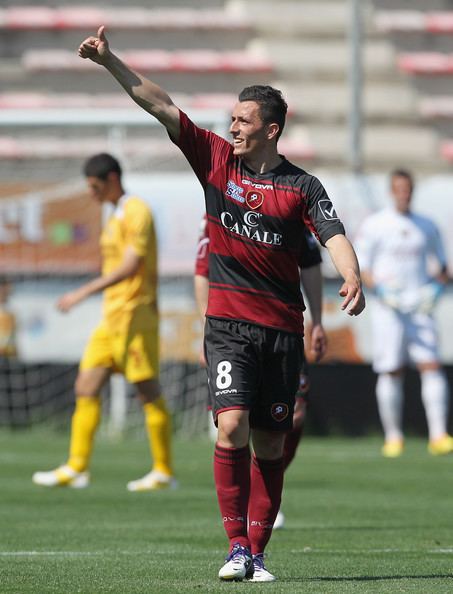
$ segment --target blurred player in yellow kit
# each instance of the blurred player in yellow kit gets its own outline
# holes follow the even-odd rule
[[[131,491],[145,491],[175,486],[171,461],[171,419],[162,396],[159,381],[159,344],[157,294],[157,253],[155,232],[152,214],[146,203],[139,197],[126,194],[122,184],[120,163],[110,155],[104,153],[92,156],[85,164],[84,171],[91,196],[101,203],[111,203],[114,210],[101,235],[102,275],[62,296],[57,305],[61,312],[66,312],[92,294],[103,291],[103,317],[86,345],[75,384],[76,404],[72,420],[69,457],[65,464],[51,471],[34,473],[32,482],[44,486],[68,486],[81,489],[89,484],[88,468],[93,446],[94,436],[100,420],[101,410],[100,391],[112,372],[120,372],[134,385],[143,405],[146,426],[154,465],[151,471],[143,477],[128,483],[127,488]]]
[[[10,285],[7,279],[3,277],[0,277],[0,358],[9,358],[16,357],[17,353],[16,340],[16,319],[14,315],[8,307],[8,301],[10,290]]]

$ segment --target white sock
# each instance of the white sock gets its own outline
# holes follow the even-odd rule
[[[379,413],[386,441],[394,441],[403,439],[402,424],[403,393],[403,381],[401,375],[383,374],[379,374],[376,386],[376,394]]]
[[[438,439],[447,433],[447,422],[449,394],[447,382],[444,372],[439,369],[421,372],[421,393],[426,415],[430,440]]]

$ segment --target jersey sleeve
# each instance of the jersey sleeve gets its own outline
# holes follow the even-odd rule
[[[318,265],[322,262],[321,253],[316,240],[312,234],[308,229],[304,229],[303,236],[298,262],[299,267],[305,269]]]
[[[126,202],[123,224],[124,244],[132,247],[139,256],[145,256],[149,247],[149,237],[154,229],[154,224],[152,215],[150,210],[146,204],[141,200],[133,197]]]
[[[197,176],[203,188],[206,186],[210,172],[218,168],[221,164],[225,163],[232,154],[232,147],[230,143],[213,132],[206,130],[195,125],[184,112],[180,111],[180,134],[178,140],[170,138],[181,150]]]
[[[209,235],[207,221],[205,214],[201,222],[199,240],[198,240],[196,257],[195,264],[195,275],[207,277],[209,276]]]
[[[345,234],[345,230],[325,189],[319,180],[313,176],[308,176],[309,179],[302,185],[302,197],[305,203],[304,212],[304,221],[307,226],[313,232],[323,245],[333,236],[339,234]]]

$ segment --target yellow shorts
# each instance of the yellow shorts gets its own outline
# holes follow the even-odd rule
[[[105,325],[101,323],[93,332],[85,348],[80,364],[80,370],[86,370],[98,367],[108,368],[115,372],[121,372],[129,382],[134,383],[150,379],[159,379],[159,344],[157,328],[152,332],[144,332],[130,331],[126,333],[114,332]]]

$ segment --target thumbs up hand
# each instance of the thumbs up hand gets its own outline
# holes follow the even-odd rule
[[[91,36],[83,41],[78,50],[78,55],[84,59],[90,59],[99,64],[104,64],[106,58],[110,52],[107,38],[105,35],[105,26],[100,26],[97,33],[97,37]]]

